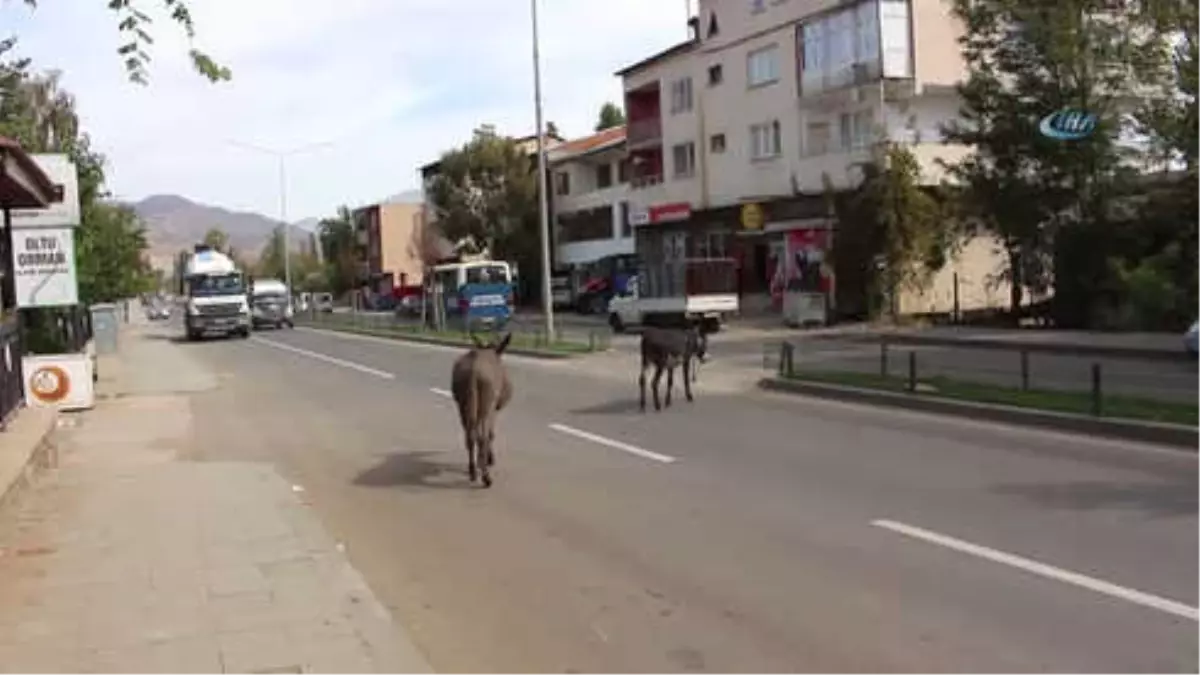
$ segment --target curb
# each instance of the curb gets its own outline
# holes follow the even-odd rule
[[[402,342],[409,342],[450,347],[468,347],[466,343],[418,335],[407,335],[381,330],[375,330],[367,328],[343,328],[304,324],[296,324],[307,329],[341,333],[358,334],[365,335]],[[526,348],[510,347],[504,354],[544,360],[569,360],[592,353],[598,353],[602,351],[573,353],[540,351]]]
[[[1200,432],[1197,428],[1171,424],[1132,421],[1110,418],[1100,418],[992,404],[974,403],[928,396],[898,393],[854,387],[769,377],[759,380],[758,386],[764,390],[836,399],[858,403],[896,407],[925,412],[954,415],[990,421],[1172,446],[1180,451],[1196,453]]]
[[[55,437],[59,416],[54,409],[22,407],[0,436],[4,441],[3,453],[15,455],[16,459],[0,464],[0,511],[16,501],[24,490],[30,486],[36,476],[45,469],[57,467],[58,461],[58,449]]]
[[[1186,363],[1194,363],[1196,358],[1181,349],[1177,351],[1150,348],[1103,346],[1072,343],[1068,344],[1054,342],[1009,340],[992,338],[952,337],[931,336],[899,331],[882,331],[860,336],[852,334],[832,335],[811,335],[815,339],[840,337],[848,341],[876,344],[883,342],[893,345],[932,346],[996,350],[1090,357]]]

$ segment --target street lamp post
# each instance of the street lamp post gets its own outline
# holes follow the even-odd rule
[[[547,341],[552,344],[556,341],[551,288],[550,238],[546,159],[545,132],[543,125],[538,18],[538,0],[530,0],[532,28],[535,110],[538,160],[538,181],[542,279],[541,289],[543,314]]]
[[[293,288],[292,282],[290,256],[290,227],[288,223],[287,206],[287,186],[286,163],[287,157],[331,145],[331,141],[306,145],[282,151],[241,142],[229,141],[230,145],[274,157],[278,163],[279,188],[280,192],[280,219],[283,229],[283,249],[285,284],[290,307]]]

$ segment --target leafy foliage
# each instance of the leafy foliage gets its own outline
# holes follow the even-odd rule
[[[863,179],[856,189],[832,199],[838,222],[838,240],[834,253],[839,282],[845,292],[868,298],[868,307],[857,309],[874,315],[883,296],[895,296],[897,291],[904,288],[917,289],[924,287],[932,274],[944,266],[958,236],[951,219],[947,218],[939,199],[922,185],[919,162],[907,148],[901,145],[884,143],[877,160],[862,166]],[[826,176],[827,193],[833,195]]]
[[[351,211],[344,206],[339,208],[336,217],[321,220],[317,231],[325,263],[325,274],[328,287],[335,295],[340,295],[354,288],[357,277],[357,248]]]
[[[1178,0],[1150,3],[1133,0],[954,0],[953,13],[966,25],[960,42],[970,75],[958,88],[962,103],[959,120],[944,128],[947,142],[971,146],[976,151],[947,169],[960,188],[962,213],[976,226],[996,236],[1006,252],[1005,278],[1012,283],[1011,308],[1016,316],[1026,287],[1040,292],[1054,285],[1057,321],[1070,325],[1085,325],[1095,314],[1094,304],[1113,301],[1117,277],[1109,260],[1126,252],[1122,244],[1131,225],[1119,203],[1132,193],[1131,177],[1146,156],[1120,140],[1123,134],[1137,127],[1139,110],[1130,101],[1149,100],[1154,110],[1169,88],[1170,55],[1167,6],[1179,5]],[[1065,142],[1042,136],[1037,127],[1044,116],[1067,107],[1097,115],[1098,127],[1085,139]]]
[[[626,124],[626,118],[623,110],[618,106],[611,102],[606,102],[601,108],[599,112],[597,125],[594,130],[598,132],[607,129],[621,126]]]
[[[143,85],[148,83],[148,68],[150,57],[147,51],[154,41],[149,29],[153,19],[135,5],[134,0],[109,0],[107,5],[118,17],[118,30],[124,41],[117,51],[123,61],[130,81]],[[199,49],[193,47],[188,50],[194,69],[211,82],[229,81],[232,76],[230,69],[219,64]],[[188,5],[181,0],[159,0],[170,17],[183,31],[190,42],[195,36],[195,27]],[[38,0],[24,0],[27,5],[35,8]]]

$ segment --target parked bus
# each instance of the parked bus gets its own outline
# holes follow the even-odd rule
[[[507,324],[512,315],[515,303],[512,267],[505,261],[479,261],[447,263],[431,267],[426,275],[428,297],[436,300],[436,295],[440,291],[446,318],[468,329],[478,327],[499,328]]]

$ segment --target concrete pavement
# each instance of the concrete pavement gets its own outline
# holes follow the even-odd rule
[[[219,376],[222,387],[195,396],[192,410],[199,420],[220,420],[205,459],[271,462],[304,492],[383,602],[402,618],[436,669],[460,671],[1191,671],[1196,670],[1197,539],[1196,458],[1156,448],[915,414],[741,392],[737,372],[702,370],[696,403],[645,416],[635,413],[634,360],[619,350],[575,365],[508,359],[517,396],[499,422],[497,486],[486,492],[467,485],[460,431],[445,392],[455,350],[298,330],[260,333],[253,340],[180,345]]]
[[[0,672],[428,672],[428,666],[302,500],[270,465],[244,462],[198,463],[186,459],[209,442],[204,426],[221,421],[194,417],[189,397],[220,388],[219,376],[156,331],[144,336],[135,329],[122,335],[120,357],[103,363],[100,404],[91,412],[60,417],[65,426],[58,434],[59,463],[0,512]],[[252,437],[225,440],[243,457]]]

